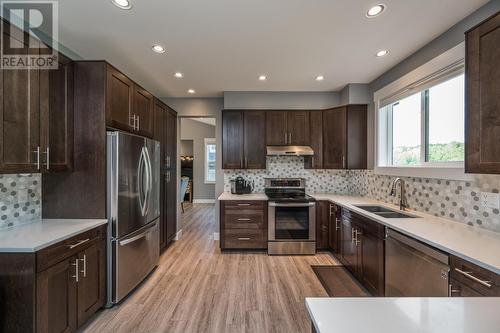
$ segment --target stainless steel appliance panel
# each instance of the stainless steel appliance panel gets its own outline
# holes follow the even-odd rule
[[[449,259],[448,255],[390,229],[388,229],[385,245],[386,246],[385,265],[385,296],[392,297],[444,297],[448,296],[449,284]]]
[[[127,295],[151,272],[153,268],[157,266],[159,258],[159,223],[158,219],[133,233],[122,238],[112,241],[113,259],[113,276],[114,284],[112,292],[112,302],[117,303]]]
[[[159,217],[160,215],[160,157],[160,143],[154,140],[146,139],[146,151],[148,160],[148,164],[151,181],[149,189],[148,199],[147,204],[147,221],[149,222]]]

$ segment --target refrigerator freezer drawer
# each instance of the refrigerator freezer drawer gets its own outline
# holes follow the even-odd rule
[[[117,303],[126,296],[157,266],[159,258],[159,220],[157,219],[133,233],[117,240],[112,240],[113,258],[113,277],[114,281],[112,302]]]

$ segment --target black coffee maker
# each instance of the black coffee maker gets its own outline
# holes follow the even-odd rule
[[[235,179],[231,180],[231,193],[234,194],[250,194],[253,190],[254,187],[253,184],[245,180],[243,177],[240,176]]]

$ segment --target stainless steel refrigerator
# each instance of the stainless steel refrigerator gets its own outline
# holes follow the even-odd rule
[[[159,201],[160,155],[160,145],[157,141],[121,132],[107,132],[107,204],[109,224],[108,233],[108,306],[118,302],[126,296],[157,266],[159,257],[159,218],[160,214]]]

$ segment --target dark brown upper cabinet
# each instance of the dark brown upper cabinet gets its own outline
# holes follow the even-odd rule
[[[314,152],[314,156],[308,156],[304,158],[305,164],[306,169],[323,169],[323,111],[310,111],[310,131],[309,129],[310,136],[310,145]]]
[[[0,93],[2,97],[0,105],[0,173],[48,172],[53,171],[67,171],[72,169],[73,151],[73,62],[59,53],[59,66],[57,70],[0,70]],[[4,30],[5,38],[11,38],[7,35],[10,30],[8,23],[4,21],[7,26]],[[31,43],[42,43],[30,37]]]
[[[288,133],[286,125],[287,123],[287,111],[266,111],[266,144],[271,146],[276,145],[286,145],[288,138]]]
[[[145,136],[152,137],[153,135],[154,102],[154,98],[152,94],[147,91],[136,84],[134,84],[133,107],[133,118],[135,115],[136,123],[136,129],[138,133]]]
[[[310,138],[309,117],[309,111],[266,111],[266,129],[267,145],[309,145]]]
[[[310,117],[309,119],[310,111],[287,111],[287,126],[288,136],[287,145],[295,145],[302,146],[310,144]]]
[[[222,143],[223,147],[222,151],[223,169],[266,169],[266,137],[263,132],[266,125],[266,111],[252,111],[224,110],[222,119],[223,125],[223,136]]]
[[[367,105],[348,105],[324,111],[323,114],[323,169],[367,169]]]
[[[500,58],[500,13],[497,14],[466,33],[466,90],[465,155],[465,169],[466,173],[500,174],[500,94],[498,88],[500,84],[500,68],[497,63]]]
[[[110,65],[107,65],[106,103],[106,122],[108,126],[127,131],[131,131],[137,129],[137,119],[133,112],[134,83],[125,75]]]

